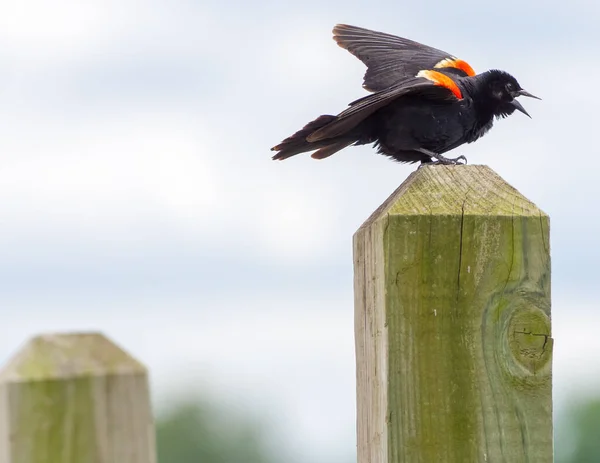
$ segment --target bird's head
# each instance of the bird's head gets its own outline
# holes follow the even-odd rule
[[[486,94],[488,102],[492,105],[492,110],[495,116],[500,117],[505,117],[512,114],[516,109],[529,117],[531,117],[521,104],[516,98],[520,96],[524,96],[538,99],[542,99],[522,89],[516,78],[506,72],[498,70],[492,70],[482,75],[483,79],[483,90]]]

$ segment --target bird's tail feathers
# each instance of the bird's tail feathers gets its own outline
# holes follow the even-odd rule
[[[323,127],[336,119],[336,116],[328,115],[321,115],[316,119],[308,123],[301,129],[289,137],[285,139],[279,144],[270,150],[278,152],[271,158],[274,160],[283,160],[300,153],[317,150],[310,156],[315,159],[323,159],[350,145],[356,141],[356,137],[346,136],[348,135],[321,140],[314,142],[309,142],[305,139],[315,131]]]

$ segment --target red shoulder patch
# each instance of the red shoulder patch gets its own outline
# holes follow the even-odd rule
[[[472,67],[465,61],[457,58],[447,58],[437,63],[433,68],[438,68],[451,67],[459,69],[465,72],[469,76],[473,76],[476,74]]]
[[[448,76],[440,72],[431,70],[423,70],[418,73],[416,77],[422,77],[427,79],[431,81],[436,85],[444,87],[450,90],[458,99],[462,99],[462,93],[460,89],[452,79]]]

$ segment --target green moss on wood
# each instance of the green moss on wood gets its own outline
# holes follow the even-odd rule
[[[18,438],[13,441],[13,453],[17,458],[16,463],[68,462],[95,463],[95,458],[98,454],[95,425],[96,416],[92,391],[92,378],[79,378],[68,382],[53,380],[13,385],[10,390],[12,405],[17,412],[13,417],[13,432]]]
[[[371,230],[384,230],[380,239],[385,263],[383,275],[365,275],[366,285],[371,278],[385,278],[384,308],[387,328],[386,429],[388,463],[407,462],[552,462],[552,432],[550,296],[549,223],[546,215],[489,169],[482,166],[436,167],[418,169],[358,231],[356,241]],[[358,362],[376,360],[360,358]]]
[[[102,335],[93,333],[38,336],[25,345],[0,374],[0,463],[112,463],[118,461],[130,463],[155,463],[155,452],[147,374],[144,366]]]
[[[145,367],[126,352],[99,333],[75,333],[66,335],[44,335],[33,338],[0,372],[0,382],[43,380],[84,376],[99,374],[104,375],[112,373],[116,374],[130,372],[146,373]]]

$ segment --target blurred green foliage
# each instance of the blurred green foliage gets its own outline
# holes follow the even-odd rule
[[[556,463],[600,463],[600,396],[581,403],[570,409],[564,417],[557,423],[556,440]]]
[[[195,401],[183,402],[158,418],[156,430],[157,434],[158,463],[275,463],[266,448],[267,439],[262,430],[260,424],[247,417],[243,417],[208,404]]]
[[[279,463],[286,458],[275,458],[268,449],[269,435],[257,420],[228,411],[221,407],[200,401],[191,400],[179,404],[160,416],[157,421],[157,433],[158,463]],[[556,451],[556,463],[600,463],[600,396],[581,403],[573,407],[563,416],[557,420],[555,445]]]

